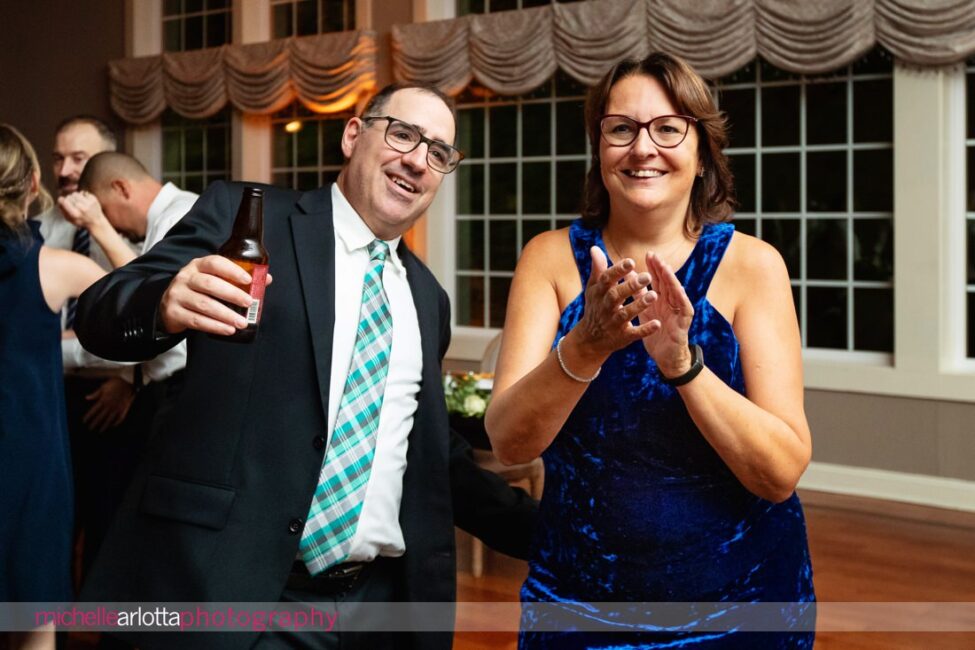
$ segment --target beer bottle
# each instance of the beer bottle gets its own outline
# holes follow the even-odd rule
[[[244,187],[242,200],[236,216],[230,239],[218,250],[218,254],[231,260],[250,274],[252,278],[250,285],[236,285],[251,295],[252,302],[249,307],[241,307],[237,305],[227,305],[247,319],[247,328],[237,330],[234,334],[218,337],[224,340],[235,342],[248,343],[254,340],[261,317],[263,305],[269,257],[263,243],[263,188]]]

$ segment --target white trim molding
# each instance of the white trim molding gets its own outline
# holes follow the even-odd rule
[[[958,479],[929,476],[869,468],[847,466],[829,463],[812,462],[799,482],[799,488],[822,492],[879,499],[975,513],[975,482]]]

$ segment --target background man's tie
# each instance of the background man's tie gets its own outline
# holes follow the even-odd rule
[[[90,232],[85,228],[80,227],[76,229],[72,244],[72,251],[88,257],[90,253]],[[66,310],[65,329],[73,329],[77,307],[77,298],[69,298],[66,303]]]
[[[333,565],[341,563],[348,555],[359,518],[375,452],[377,428],[382,404],[392,340],[392,320],[382,282],[382,273],[389,249],[385,242],[375,239],[369,246],[370,260],[364,279],[359,321],[353,354],[334,429],[299,546],[302,558],[310,574],[314,575]]]

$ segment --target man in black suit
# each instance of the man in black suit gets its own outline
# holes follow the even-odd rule
[[[454,523],[511,556],[525,557],[536,505],[528,496],[474,466],[468,446],[449,431],[441,380],[441,362],[450,338],[449,299],[430,272],[399,239],[430,204],[445,174],[453,170],[461,156],[452,146],[457,122],[450,101],[434,88],[394,86],[383,89],[345,128],[341,145],[347,161],[335,185],[304,193],[265,187],[264,239],[272,273],[257,339],[246,346],[207,335],[230,334],[245,321],[224,303],[249,306],[251,298],[237,286],[250,282],[246,272],[214,252],[228,239],[243,187],[238,184],[214,183],[166,238],[146,254],[93,286],[80,300],[78,335],[85,347],[98,355],[120,360],[148,359],[184,339],[189,343],[185,385],[173,410],[152,441],[82,592],[82,600],[123,602],[156,601],[317,602],[327,608],[360,601],[442,602],[455,600]],[[329,460],[342,453],[332,429],[348,407],[346,379],[358,365],[365,289],[378,280],[369,268],[378,269],[392,333],[374,436],[364,447],[374,450],[358,505],[340,518],[345,530],[321,535],[323,519],[312,506],[334,487]],[[134,639],[144,648],[340,647],[450,648],[450,632],[387,637],[319,633],[293,638],[257,633],[145,635]],[[354,428],[350,445],[363,445],[364,426]]]

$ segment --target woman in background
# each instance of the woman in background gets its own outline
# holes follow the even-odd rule
[[[91,260],[75,253],[44,247],[36,224],[27,220],[28,208],[39,198],[43,210],[51,204],[51,199],[40,183],[40,170],[34,149],[16,129],[0,123],[0,601],[67,602],[73,599],[70,577],[73,496],[62,377],[60,311],[64,301],[79,294],[105,273]],[[53,624],[23,635],[12,638],[14,648],[55,648]]]
[[[733,230],[732,181],[725,154],[725,124],[703,79],[679,58],[660,53],[616,64],[589,93],[585,113],[592,154],[581,218],[566,229],[540,234],[524,249],[513,280],[493,396],[485,421],[494,450],[503,463],[525,462],[541,454],[545,462],[545,485],[527,579],[523,587],[522,648],[812,648],[813,638],[807,607],[788,604],[815,601],[803,513],[794,489],[811,456],[810,434],[804,412],[800,338],[786,266],[773,246]],[[697,603],[667,623],[652,603]],[[786,603],[774,614],[734,603]],[[753,624],[774,632],[748,633],[736,628]]]

